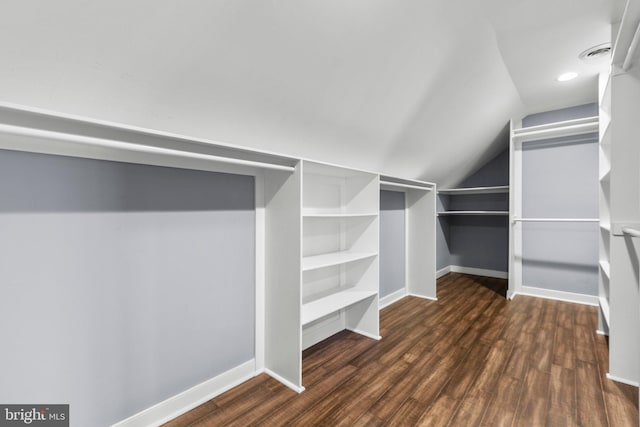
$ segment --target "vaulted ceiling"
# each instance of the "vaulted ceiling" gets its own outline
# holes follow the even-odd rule
[[[0,69],[0,101],[15,103],[227,142],[281,153],[357,167],[409,178],[421,178],[447,185],[454,184],[504,148],[505,125],[512,117],[596,100],[596,74],[604,64],[585,64],[576,59],[581,50],[610,40],[610,25],[622,13],[620,0],[396,0],[309,1],[289,0],[186,0],[89,1],[83,0],[4,0],[0,6],[0,49],[3,65]],[[562,86],[553,79],[568,67],[582,73],[575,81]]]

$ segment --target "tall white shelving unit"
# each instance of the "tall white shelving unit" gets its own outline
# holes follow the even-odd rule
[[[598,222],[599,218],[522,218],[522,161],[523,143],[530,143],[547,139],[595,133],[599,131],[599,117],[588,117],[579,119],[570,120],[523,128],[519,120],[511,120],[510,145],[510,214],[511,228],[509,235],[509,282],[507,296],[510,300],[518,294],[525,292],[522,281],[522,263],[523,259],[522,244],[522,235],[523,231],[522,224],[526,222],[565,222],[569,223],[586,222]]]
[[[302,164],[303,197],[302,210],[302,231],[301,288],[302,302],[301,308],[302,350],[344,329],[348,329],[379,340],[378,303],[379,273],[378,249],[379,245],[379,175],[305,160]]]
[[[437,299],[436,291],[435,262],[436,241],[435,237],[436,227],[436,184],[428,182],[400,179],[388,176],[380,176],[380,190],[401,192],[405,193],[406,236],[405,295],[409,295],[433,300]]]
[[[602,74],[600,81],[600,113],[602,122],[600,137],[601,236],[601,281],[600,285],[601,310],[599,322],[602,331],[609,334],[609,378],[637,386],[640,380],[640,318],[638,280],[638,258],[632,236],[623,232],[623,227],[640,227],[640,192],[638,188],[640,181],[640,122],[637,115],[640,110],[640,10],[640,2],[628,1],[615,42],[610,71]]]
[[[610,126],[611,120],[611,111],[610,72],[601,73],[599,80],[599,210],[600,220],[599,255],[599,290],[598,294],[599,300],[599,322],[598,329],[600,333],[608,335],[610,322],[610,270],[611,224],[610,201],[611,197],[610,188],[611,166],[611,130]]]

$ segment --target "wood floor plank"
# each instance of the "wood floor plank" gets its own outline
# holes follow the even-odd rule
[[[527,372],[524,385],[521,394],[516,418],[514,421],[514,426],[541,426],[545,425],[547,412],[548,400],[549,380],[550,374],[538,370],[530,366]]]
[[[577,425],[576,404],[576,392],[575,385],[576,379],[574,370],[557,365],[553,365],[550,373],[549,402],[547,420],[547,425],[560,425],[569,427]]]
[[[343,331],[303,352],[303,382],[307,390],[299,395],[266,375],[260,375],[211,400],[167,424],[171,427],[194,426],[269,426],[395,426],[399,425],[460,426],[481,425],[485,427],[504,426],[638,426],[638,389],[606,379],[608,351],[606,338],[595,335],[598,308],[525,296],[506,301],[506,280],[451,273],[438,280],[438,302],[408,296],[381,311],[380,321],[383,340],[375,341],[349,331]]]
[[[582,360],[576,360],[576,391],[577,413],[577,420],[579,425],[608,425],[608,420],[604,403],[598,369],[596,365]]]
[[[522,389],[523,381],[504,375],[497,381],[497,386],[493,393],[495,393],[484,415],[481,425],[488,427],[507,427],[512,425],[516,414]]]

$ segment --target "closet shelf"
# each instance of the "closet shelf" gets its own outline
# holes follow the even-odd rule
[[[323,213],[303,212],[303,218],[365,218],[369,217],[373,218],[378,216],[378,213]]]
[[[610,278],[610,263],[604,260],[599,262],[600,267],[602,271],[603,271],[607,278]]]
[[[381,180],[380,183],[380,188],[383,190],[391,190],[391,191],[399,189],[412,189],[424,191],[428,192],[433,189],[433,184],[426,183],[419,185],[404,183],[387,181]]]
[[[333,266],[340,265],[377,256],[377,252],[362,252],[343,251],[339,252],[327,253],[326,254],[303,257],[302,262],[302,271],[308,271]]]
[[[301,323],[303,327],[311,323],[328,315],[377,295],[377,291],[369,290],[357,290],[354,288],[343,288],[341,291],[333,293],[303,304],[301,310]]]
[[[461,195],[482,194],[486,194],[509,193],[509,186],[489,186],[487,187],[476,187],[462,188],[442,189],[438,191],[439,194],[450,195]]]
[[[598,132],[599,128],[599,118],[597,116],[592,117],[548,124],[517,129],[512,130],[512,141],[532,141],[566,136],[570,136]]]
[[[443,212],[438,212],[438,216],[451,216],[455,215],[474,216],[508,216],[510,212],[506,211],[441,211]]]

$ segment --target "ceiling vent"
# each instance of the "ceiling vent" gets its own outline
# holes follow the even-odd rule
[[[592,47],[580,53],[579,58],[586,62],[593,62],[607,58],[609,58],[611,53],[611,43],[604,43],[599,45]]]

